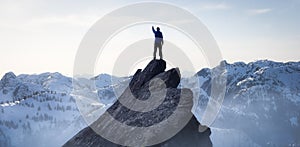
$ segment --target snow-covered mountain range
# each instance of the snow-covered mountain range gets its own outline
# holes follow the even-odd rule
[[[219,75],[211,75],[211,70],[217,70],[220,66],[225,67],[227,76],[227,82],[225,98],[220,111],[214,123],[210,126],[212,131],[211,139],[214,146],[294,146],[300,146],[300,77],[300,62],[293,62],[283,63],[263,60],[246,64],[241,62],[230,64],[223,60],[219,66],[212,69],[205,68],[201,70],[192,77],[181,80],[189,84],[188,86],[194,93],[199,92],[199,97],[196,98],[198,103],[193,103],[197,110],[194,115],[200,120],[202,114],[210,97],[211,79]],[[95,108],[108,106],[114,102],[116,98],[114,89],[125,87],[129,82],[131,77],[116,77],[105,74],[101,74],[91,79],[81,78],[72,78],[64,76],[59,73],[46,73],[35,75],[26,75],[24,74],[16,76],[14,73],[10,72],[4,75],[0,82],[0,146],[59,146],[63,144],[80,130],[87,126],[87,122],[81,116],[76,103],[76,97],[81,96],[97,96],[101,105],[95,105]],[[200,89],[194,88],[195,81],[200,83]]]
[[[78,110],[74,96],[72,94],[73,87],[80,87],[80,84],[96,83],[96,86],[100,89],[104,89],[111,85],[111,76],[104,74],[102,74],[92,79],[77,79],[78,85],[73,85],[72,80],[74,79],[64,76],[59,73],[44,73],[37,75],[27,75],[23,74],[18,76],[11,72],[4,75],[0,82],[0,110],[1,108],[0,117],[0,146],[60,146],[75,134],[83,128],[87,126],[87,124],[81,116]]]
[[[283,63],[264,60],[260,61],[252,62],[247,64],[240,62],[229,64],[225,61],[221,62],[220,66],[225,67],[227,76],[227,83],[225,96],[222,107],[215,121],[212,126],[212,140],[215,145],[220,146],[228,143],[232,146],[300,146],[300,119],[300,62],[293,62]],[[216,67],[213,69],[203,69],[198,72],[197,75],[201,83],[204,83],[201,86],[202,93],[200,93],[199,103],[197,108],[203,108],[203,102],[209,98],[210,85],[211,78],[216,78],[211,76],[211,71],[220,67]]]

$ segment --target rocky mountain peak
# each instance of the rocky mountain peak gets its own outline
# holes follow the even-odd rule
[[[210,135],[210,129],[208,128],[205,132],[201,133],[197,131],[200,124],[193,115],[191,111],[193,104],[193,94],[191,90],[186,88],[182,89],[177,88],[180,82],[180,72],[178,68],[173,68],[165,72],[166,66],[166,62],[163,60],[152,60],[145,68],[144,70],[138,69],[134,75],[128,86],[111,107],[92,124],[81,131],[68,141],[64,146],[100,146],[104,147],[109,146],[119,146],[123,145],[128,146],[142,146],[150,144],[157,146],[211,146],[212,144],[209,137]],[[131,128],[128,130],[120,129],[120,123]],[[168,137],[155,143],[156,140],[160,140],[167,135],[171,135]],[[139,138],[139,136],[144,136],[139,140],[131,138]],[[162,99],[162,101],[158,103],[155,101]],[[144,131],[139,131],[144,127]],[[190,141],[183,141],[187,139]]]
[[[166,68],[166,62],[163,60],[152,60],[145,68],[142,72],[142,69],[138,69],[134,75],[129,85],[132,90],[133,91],[137,89],[147,82],[149,81],[155,76],[163,72]]]
[[[5,74],[0,81],[0,88],[7,87],[15,86],[18,82],[16,75],[12,72],[9,72]]]
[[[1,81],[6,81],[10,79],[16,79],[16,75],[12,72],[8,72],[2,77]]]

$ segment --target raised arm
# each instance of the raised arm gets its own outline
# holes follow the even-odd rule
[[[153,26],[152,25],[152,30],[154,34],[156,32]]]

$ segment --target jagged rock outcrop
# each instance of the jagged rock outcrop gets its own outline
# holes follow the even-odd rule
[[[9,87],[14,86],[14,83],[15,85],[18,81],[16,80],[16,76],[13,72],[9,72],[5,74],[0,81],[0,87],[1,89],[5,87]]]
[[[173,68],[165,72],[166,64],[165,60],[152,60],[146,67],[144,70],[139,69],[134,75],[129,85],[120,96],[116,102],[102,115],[92,124],[81,131],[67,142],[64,146],[97,146],[101,147],[122,146],[118,144],[133,146],[144,146],[150,144],[156,146],[212,146],[209,136],[210,136],[210,130],[209,128],[203,133],[198,132],[199,123],[190,111],[193,105],[193,94],[191,90],[187,89],[178,89],[177,87],[180,82],[180,72],[178,68]],[[126,126],[127,127],[120,127],[120,123]],[[169,135],[166,139],[162,140],[161,139]]]

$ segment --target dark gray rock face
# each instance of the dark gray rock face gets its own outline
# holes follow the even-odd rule
[[[140,69],[138,69],[136,73],[134,75],[130,83],[129,82],[129,87],[130,87],[132,91],[134,91],[138,89],[145,83],[149,81],[155,76],[163,72],[165,72],[164,71],[166,67],[166,62],[163,60],[152,60],[146,67],[143,71]]]
[[[144,83],[146,83],[149,82],[153,77],[163,72],[165,72],[164,71],[166,67],[166,62],[163,60],[152,60],[145,68],[143,71],[140,69],[137,70],[129,84],[129,87],[133,95],[138,99],[140,98],[140,96],[136,94],[138,93],[140,89],[144,89],[140,87],[144,85],[148,85]],[[147,88],[146,86],[145,88]],[[180,82],[180,79],[179,80]]]
[[[152,60],[143,71],[140,69],[135,73],[129,85],[115,103],[102,115],[93,123],[88,127],[81,131],[67,142],[64,146],[94,146],[105,147],[122,146],[114,143],[115,142],[121,142],[130,146],[142,146],[152,141],[161,140],[162,133],[171,136],[162,141],[156,141],[160,143],[153,146],[164,146],[168,147],[181,146],[212,146],[209,136],[210,136],[210,129],[208,128],[205,132],[201,133],[198,131],[199,123],[190,111],[193,105],[193,93],[188,89],[178,89],[177,87],[180,82],[180,72],[178,68],[173,68],[165,72],[166,64],[165,60]],[[133,110],[135,104],[142,103],[146,101],[146,105],[140,110],[150,110],[148,111],[143,111]],[[118,128],[120,123],[130,127],[130,130],[123,130]],[[150,127],[155,126],[153,130],[139,131],[144,128],[152,128]],[[135,141],[131,138],[135,138],[140,135],[144,137]],[[113,138],[113,142],[106,139],[107,135],[103,135],[107,133],[110,138]],[[162,99],[159,103],[154,102],[154,101]]]
[[[178,133],[170,139],[164,142],[157,145],[154,145],[154,147],[212,147],[212,143],[209,137],[211,133],[210,127],[205,131],[201,133],[198,131],[199,123],[195,117],[193,116],[185,127]]]
[[[155,147],[212,147],[212,143],[209,137],[212,131],[208,128],[205,132],[202,133],[198,132],[198,129],[199,123],[194,116],[189,122],[180,132],[170,139],[162,143],[155,145],[152,146]],[[99,135],[95,133],[93,129],[89,127],[86,127],[86,128],[82,130],[72,138],[65,144],[64,143],[64,147],[80,147],[84,146],[97,147],[122,147],[122,145],[119,145],[111,142],[105,139]]]

